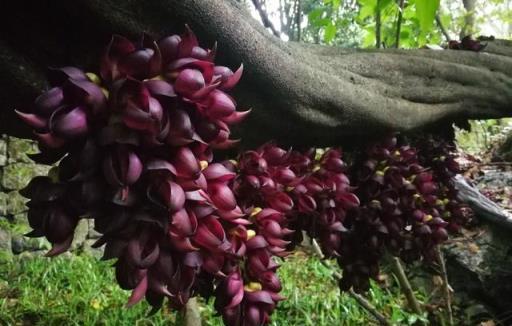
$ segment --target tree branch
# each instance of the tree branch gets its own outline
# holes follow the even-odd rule
[[[241,108],[253,108],[251,115],[237,132],[249,147],[275,138],[284,145],[325,146],[350,143],[393,130],[408,131],[439,123],[468,118],[497,118],[512,115],[512,45],[504,41],[490,42],[484,53],[460,51],[404,50],[391,49],[369,50],[344,49],[282,41],[272,36],[238,3],[232,0],[157,0],[149,2],[140,0],[77,0],[72,2],[63,0],[9,1],[9,8],[0,8],[0,63],[0,132],[29,138],[32,132],[15,117],[14,109],[28,109],[36,94],[44,88],[44,71],[47,66],[75,65],[90,70],[97,70],[97,62],[103,48],[114,32],[138,39],[142,30],[158,36],[181,31],[188,22],[206,46],[218,41],[219,63],[235,68],[244,63],[244,75],[234,94]]]
[[[414,313],[421,315],[422,311],[419,303],[416,298],[409,281],[406,275],[401,262],[398,257],[392,257],[391,260],[395,275],[396,275],[399,282],[400,286],[406,297],[410,308],[411,308]]]
[[[270,20],[267,13],[266,12],[263,8],[262,5],[259,0],[252,0],[253,5],[254,5],[258,12],[264,26],[264,27],[269,28],[276,37],[280,37],[280,32],[275,28],[273,24]]]
[[[448,315],[449,325],[452,326],[454,325],[452,308],[451,305],[451,298],[450,287],[448,281],[448,276],[443,255],[439,245],[435,247],[436,258],[440,266],[441,270],[441,276],[443,280],[443,292]]]
[[[296,10],[296,16],[297,34],[297,42],[301,42],[301,30],[302,12],[302,5],[301,0],[295,0],[297,1]]]

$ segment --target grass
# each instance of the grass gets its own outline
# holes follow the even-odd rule
[[[59,257],[51,260],[43,257],[28,258],[18,257],[10,262],[0,264],[0,325],[163,325],[174,325],[174,313],[165,309],[152,316],[146,316],[151,308],[144,302],[130,309],[123,308],[130,293],[120,289],[115,282],[111,262],[103,262],[86,255],[68,257]],[[299,252],[287,260],[279,270],[283,283],[283,295],[287,297],[286,301],[280,303],[273,317],[272,325],[375,325],[374,321],[352,298],[345,294],[341,295],[331,274],[333,269],[324,266],[316,259]],[[402,297],[396,288],[382,289],[373,283],[368,298],[378,309],[390,317],[393,323],[401,325],[414,324],[418,316],[404,312]],[[211,302],[200,306],[204,325],[222,325],[221,319],[215,316]]]

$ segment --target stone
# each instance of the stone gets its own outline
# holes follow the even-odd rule
[[[20,234],[15,234],[12,238],[12,250],[14,254],[20,254],[24,252],[40,251],[44,251],[49,250],[51,246],[49,242],[44,238],[32,238],[26,237]]]
[[[0,192],[0,216],[7,216],[7,204],[8,194],[4,192]]]
[[[37,251],[31,251],[23,252],[23,253],[19,255],[19,259],[22,260],[30,260],[37,257],[44,257],[47,251],[45,250],[39,250]]]
[[[88,220],[86,219],[81,219],[78,224],[75,230],[73,241],[71,246],[71,250],[75,250],[81,248],[86,240],[89,232],[89,227]]]
[[[5,229],[0,227],[0,250],[9,251],[7,252],[12,252],[11,241],[11,234],[10,230]]]
[[[0,228],[0,263],[3,261],[7,261],[11,260],[13,255],[11,245],[11,234],[9,230]]]
[[[97,232],[94,228],[94,220],[92,219],[88,219],[88,223],[89,229],[87,238],[90,239],[98,239],[101,237],[101,233]]]
[[[87,239],[84,243],[82,249],[83,247],[83,253],[94,257],[99,259],[103,256],[104,246],[102,246],[99,248],[93,248],[92,245],[97,241],[92,239]]]
[[[22,162],[34,164],[32,160],[26,154],[34,153],[38,153],[37,144],[35,141],[27,139],[23,139],[12,137],[7,137],[7,159],[8,157],[7,163],[17,163]]]
[[[25,204],[25,203],[29,200],[20,195],[18,191],[12,191],[8,193],[4,193],[7,197],[5,200],[5,208],[6,214],[13,215],[17,215],[23,212],[25,216],[27,208]]]
[[[7,145],[5,139],[5,137],[0,137],[0,167],[3,166],[5,166],[7,163]]]
[[[470,232],[466,231],[463,237],[456,238],[444,247],[446,262],[450,285],[455,289],[455,293],[465,292],[473,299],[485,305],[495,312],[508,312],[512,306],[512,250],[511,231],[504,228],[488,225],[483,225],[477,229]]]
[[[30,180],[34,177],[38,175],[46,175],[51,167],[48,166],[31,164],[27,163],[14,163],[4,167],[4,171],[1,184],[5,189],[12,190],[17,190],[21,189],[27,185]]]

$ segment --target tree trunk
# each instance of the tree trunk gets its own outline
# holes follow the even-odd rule
[[[466,13],[464,19],[464,25],[461,31],[461,36],[460,34],[461,39],[466,36],[471,35],[475,32],[476,12],[475,14],[476,6],[476,0],[463,0],[463,4],[466,11]]]
[[[137,38],[143,30],[157,36],[182,31],[185,23],[189,24],[207,46],[218,40],[220,63],[235,68],[244,63],[244,75],[234,94],[241,108],[252,108],[253,112],[239,131],[246,144],[253,145],[275,138],[284,144],[325,145],[352,143],[368,135],[396,130],[405,131],[435,124],[441,121],[470,118],[495,118],[512,115],[512,47],[510,41],[496,41],[486,48],[487,53],[456,51],[408,50],[351,50],[291,42],[283,42],[269,33],[253,19],[241,4],[233,0],[156,0],[152,1],[132,0],[37,0],[2,1],[0,8],[0,101],[0,133],[30,138],[31,132],[15,117],[14,109],[28,109],[34,98],[45,86],[44,73],[47,66],[75,65],[90,70],[96,70],[99,55],[113,32]]]

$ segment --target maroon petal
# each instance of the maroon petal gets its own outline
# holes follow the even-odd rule
[[[46,146],[50,148],[59,148],[63,146],[66,143],[64,139],[58,137],[50,133],[35,133],[41,143],[45,146]]]
[[[236,106],[234,102],[228,95],[223,92],[218,90],[215,90],[210,93],[209,97],[209,101],[207,111],[208,116],[214,119],[220,119],[229,116],[235,112]]]
[[[249,326],[258,326],[263,324],[262,315],[262,314],[258,307],[251,305],[247,305],[245,309],[244,318],[244,325]]]
[[[133,290],[131,295],[126,305],[126,307],[130,307],[134,305],[140,301],[145,296],[148,286],[148,280],[147,276],[144,276],[140,282],[134,290]]]
[[[132,52],[136,49],[133,43],[126,38],[118,35],[114,35],[106,49],[105,54],[103,55],[100,67],[100,71],[101,77],[105,80],[110,81],[118,79],[120,77],[122,77],[118,67],[118,61],[122,57],[127,55]]]
[[[213,163],[208,166],[203,172],[203,173],[207,180],[217,181],[221,182],[225,182],[233,179],[236,175],[235,173],[229,170],[223,165],[219,163]]]
[[[274,305],[275,304],[269,292],[267,291],[255,291],[253,292],[249,291],[245,291],[245,298],[247,302],[254,303],[262,303],[270,305]]]
[[[84,103],[89,106],[92,110],[92,112],[96,114],[100,112],[100,110],[104,108],[106,104],[106,99],[105,95],[99,86],[93,83],[86,80],[78,80],[70,79],[64,86],[64,95],[65,99],[71,103],[75,103],[79,105]]]
[[[178,52],[178,57],[182,58],[190,56],[192,53],[193,48],[198,46],[198,41],[195,35],[188,25],[185,25],[186,28],[184,33],[181,36],[181,42],[179,43]]]
[[[44,255],[47,257],[53,257],[58,255],[68,250],[71,246],[73,238],[73,235],[72,235],[62,242],[52,244],[52,248]]]
[[[185,69],[180,72],[176,80],[175,84],[175,88],[177,92],[185,96],[189,96],[192,95],[205,87],[206,83],[203,75],[200,70],[194,69]]]
[[[87,117],[84,107],[76,107],[70,111],[62,114],[59,112],[53,116],[50,121],[50,129],[60,136],[64,138],[69,137],[76,137],[81,136],[87,133],[88,129],[87,121]]]
[[[179,177],[196,179],[201,171],[200,166],[198,161],[191,150],[187,147],[180,147],[177,151],[174,157],[173,164],[177,171]]]
[[[217,75],[221,75],[221,81],[222,81],[219,87],[222,91],[223,90],[227,91],[233,88],[239,81],[242,75],[243,71],[243,64],[241,64],[239,68],[233,73],[229,68],[221,66],[216,66],[213,72]]]
[[[172,145],[176,146],[180,146],[188,144],[193,141],[194,133],[194,129],[189,115],[184,111],[180,109],[176,109],[171,111],[169,116],[170,124],[170,130],[167,136],[167,142]]]
[[[264,237],[260,235],[257,235],[247,241],[246,245],[248,250],[252,250],[264,248],[268,246],[268,244]]]
[[[159,46],[164,64],[166,64],[178,58],[178,48],[181,41],[181,37],[178,35],[172,35],[162,39],[158,42],[158,46]]]
[[[174,249],[178,250],[176,251],[181,251],[186,252],[200,250],[193,243],[192,245],[191,239],[188,237],[181,237],[178,235],[174,233],[170,232],[169,235],[169,239]]]
[[[181,210],[185,203],[185,193],[179,185],[172,181],[161,182],[159,189],[158,188],[159,193],[165,204],[171,212],[175,212]]]
[[[169,83],[165,81],[161,80],[148,80],[144,82],[144,84],[151,94],[156,97],[160,99],[164,98],[173,98],[177,96],[172,85]]]
[[[286,212],[291,210],[293,207],[293,202],[292,200],[286,193],[282,192],[277,192],[277,193],[270,195],[268,199],[269,204],[272,208],[282,212]]]
[[[223,119],[221,120],[230,125],[237,124],[243,121],[249,114],[252,110],[250,108],[249,110],[243,111],[236,111],[231,114],[231,115],[221,118]]]
[[[47,119],[41,117],[35,114],[20,112],[22,111],[15,110],[16,114],[27,124],[32,127],[39,130],[44,129],[47,127]]]
[[[154,264],[158,258],[159,254],[159,245],[156,243],[152,243],[152,239],[148,239],[149,235],[147,234],[143,234],[138,238],[132,239],[128,242],[127,249],[127,256],[134,265],[140,268],[146,268]]]
[[[59,86],[71,79],[76,80],[87,80],[86,74],[80,69],[75,67],[67,66],[68,67],[54,68],[48,68],[48,77],[50,84]]]
[[[178,174],[174,166],[166,160],[155,159],[150,161],[145,164],[145,168],[150,171],[166,171],[173,175],[174,175]]]
[[[128,154],[128,167],[126,171],[126,175],[125,180],[126,180],[126,184],[132,184],[136,182],[140,176],[142,172],[143,167],[142,163],[139,158],[135,153],[130,151]]]
[[[225,251],[230,248],[230,244],[226,240],[224,229],[222,225],[217,219],[212,216],[209,216],[202,219],[200,224],[194,237],[194,241],[198,244],[208,249],[216,251],[216,250]]]
[[[337,200],[341,201],[343,208],[347,209],[351,209],[359,206],[360,202],[357,196],[352,193],[345,192],[347,193],[338,193],[336,196]]]
[[[217,182],[208,185],[208,192],[214,204],[220,209],[225,211],[229,211],[235,209],[236,205],[236,200],[233,193],[227,185]]]
[[[175,213],[171,218],[171,223],[173,227],[180,235],[184,236],[188,236],[192,235],[196,231],[198,224],[197,219],[193,213],[188,213],[185,209],[181,209]]]
[[[63,91],[61,87],[54,87],[37,97],[35,101],[36,110],[38,114],[48,117],[59,107],[61,106],[64,98]]]

